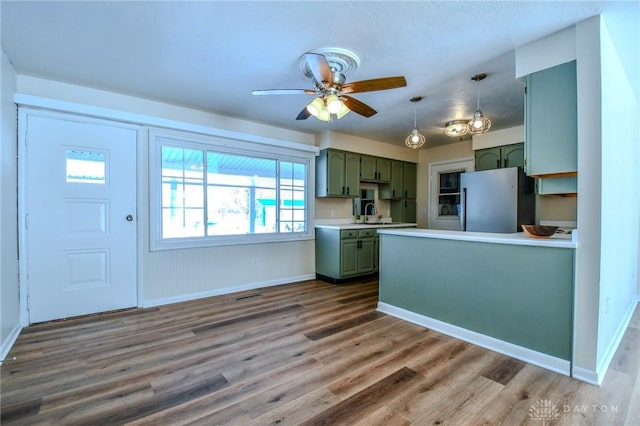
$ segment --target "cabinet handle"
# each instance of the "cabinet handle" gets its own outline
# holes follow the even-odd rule
[[[496,161],[496,168],[500,168],[500,161],[498,158]]]
[[[504,168],[507,168],[508,166],[508,159],[504,159]]]
[[[393,189],[392,192],[392,198],[395,198],[395,189]]]
[[[346,188],[346,194],[349,195],[350,193],[348,185]]]
[[[345,188],[343,185],[342,190],[342,195],[345,195]]]

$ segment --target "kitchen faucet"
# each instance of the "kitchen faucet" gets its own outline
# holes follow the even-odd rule
[[[364,209],[365,217],[365,223],[368,223],[368,213],[367,215],[368,210],[367,210],[369,206],[372,206],[373,208],[372,214],[376,214],[375,204],[371,202],[370,202],[366,204]]]

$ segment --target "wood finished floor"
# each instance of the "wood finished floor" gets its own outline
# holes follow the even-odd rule
[[[120,312],[32,326],[23,331],[9,355],[18,359],[1,365],[1,425],[87,424],[177,425],[186,424],[219,425],[442,425],[543,424],[588,425],[640,425],[639,390],[640,316],[637,310],[601,388],[539,368],[377,312],[376,307],[378,291],[376,280],[337,286],[314,280],[142,310]]]

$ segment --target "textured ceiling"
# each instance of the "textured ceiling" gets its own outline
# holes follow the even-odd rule
[[[417,113],[418,128],[427,136],[427,147],[453,142],[442,133],[446,120],[471,117],[476,107],[476,83],[469,78],[480,71],[489,75],[480,85],[480,107],[493,122],[493,131],[523,123],[523,84],[515,79],[514,48],[567,27],[607,9],[620,6],[619,2],[533,2],[523,1],[475,2],[361,1],[346,2],[202,1],[149,2],[15,2],[2,0],[2,44],[17,72],[169,102],[296,130],[314,133],[331,130],[402,146]],[[312,89],[312,82],[301,73],[297,60],[304,52],[325,47],[340,47],[355,52],[362,61],[358,70],[347,76],[347,82],[387,76],[405,75],[408,85],[404,88],[353,95],[379,112],[368,119],[353,113],[327,124],[312,118],[296,122],[295,117],[312,98],[304,95],[251,96],[251,89]],[[415,95],[425,97],[415,105],[408,100]]]

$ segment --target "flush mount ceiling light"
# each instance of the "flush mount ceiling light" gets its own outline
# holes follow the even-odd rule
[[[409,135],[405,138],[405,145],[412,149],[418,149],[423,146],[426,140],[424,136],[419,131],[417,127],[417,112],[414,112],[414,127]],[[410,99],[411,102],[418,102],[423,98],[418,96]]]
[[[468,133],[472,134],[479,134],[487,132],[491,126],[491,121],[485,117],[480,109],[479,104],[479,82],[487,77],[487,75],[483,73],[474,75],[471,79],[477,82],[477,108],[473,116],[473,119],[469,121],[467,127]]]
[[[462,137],[468,133],[468,120],[454,120],[448,121],[445,125],[445,134],[450,137]]]

